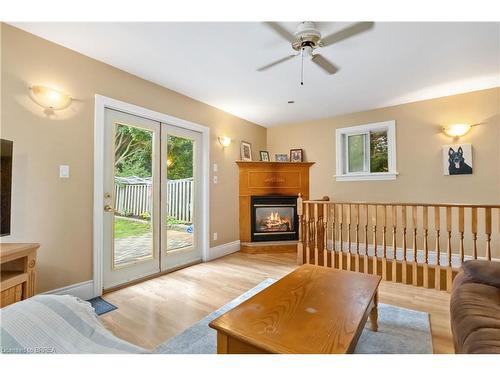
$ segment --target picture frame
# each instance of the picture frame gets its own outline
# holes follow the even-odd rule
[[[291,149],[290,152],[290,162],[303,162],[303,149]]]
[[[251,145],[250,143],[245,141],[241,141],[240,148],[240,152],[241,160],[244,161],[252,161],[252,150]]]
[[[287,154],[275,154],[275,161],[278,162],[289,162],[289,155]]]
[[[270,161],[269,152],[267,151],[260,151],[260,161],[268,162]]]
[[[442,154],[443,158],[442,162],[443,168],[443,174],[447,176],[462,175],[469,175],[473,174],[472,144],[454,144],[452,145],[443,145],[442,150]]]

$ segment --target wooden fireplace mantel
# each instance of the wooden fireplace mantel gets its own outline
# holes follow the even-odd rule
[[[251,196],[264,195],[292,195],[297,196],[300,192],[305,200],[309,200],[309,169],[315,162],[279,162],[237,161],[239,168],[239,205],[240,233],[241,251],[253,252],[268,251],[273,247],[266,245],[259,246],[257,243],[251,243],[251,231],[250,227],[251,213]],[[296,251],[295,245],[285,244],[279,249],[282,251]],[[279,250],[277,245],[276,250]]]

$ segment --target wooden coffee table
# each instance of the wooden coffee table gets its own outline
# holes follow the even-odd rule
[[[377,289],[381,279],[377,276],[333,269],[310,265],[304,265],[233,309],[212,321],[209,326],[217,331],[217,350],[219,354],[231,353],[235,354],[252,353],[324,354],[331,353],[352,353],[369,316],[372,330],[377,331],[377,308],[378,296]]]

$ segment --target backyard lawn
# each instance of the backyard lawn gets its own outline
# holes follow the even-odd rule
[[[119,217],[115,217],[115,239],[121,238],[125,238],[133,236],[140,236],[150,232],[150,222],[143,222]]]
[[[140,236],[151,232],[150,221],[143,221],[126,218],[118,216],[115,216],[115,223],[114,228],[115,234],[114,239],[126,238],[134,236]],[[188,223],[169,217],[166,224],[171,225],[180,224],[187,225]],[[178,231],[180,229],[173,229]],[[185,230],[180,230],[183,232]]]

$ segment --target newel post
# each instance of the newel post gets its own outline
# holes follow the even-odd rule
[[[297,212],[299,223],[299,237],[297,247],[297,264],[301,266],[304,262],[304,258],[303,235],[303,201],[302,194],[300,193],[298,194],[297,203]]]

